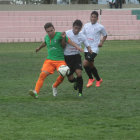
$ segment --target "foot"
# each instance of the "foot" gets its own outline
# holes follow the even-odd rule
[[[86,86],[87,88],[91,86],[92,86],[92,85],[95,80],[94,77],[93,79],[89,79],[87,85]]]
[[[100,87],[100,84],[104,81],[101,79],[98,81],[96,81],[96,87]]]
[[[83,96],[82,93],[78,93],[78,97],[82,97]]]
[[[53,96],[57,96],[57,88],[53,87],[53,86],[52,84]]]
[[[38,98],[38,95],[36,91],[34,90],[30,90],[29,92],[29,96],[30,95],[36,99]]]

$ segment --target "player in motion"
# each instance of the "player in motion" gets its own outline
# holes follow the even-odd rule
[[[96,21],[98,21],[98,12],[94,11],[93,11],[90,16],[90,22],[85,24],[82,30],[83,33],[87,38],[89,44],[93,53],[92,54],[88,53],[86,46],[84,50],[85,54],[85,60],[83,61],[83,65],[86,72],[89,78],[88,82],[86,86],[88,87],[92,86],[92,85],[95,80],[93,77],[93,75],[96,79],[96,87],[99,87],[102,81],[103,81],[100,77],[96,68],[94,64],[94,59],[97,55],[100,47],[102,47],[105,40],[106,40],[107,36],[106,30],[105,30],[104,26],[100,24]],[[100,40],[101,35],[103,36],[102,40]]]
[[[79,50],[78,50],[70,44],[66,43],[66,46],[64,50],[64,54],[65,60],[67,64],[70,69],[70,74],[68,75],[68,79],[71,83],[75,82],[74,87],[76,91],[78,88],[78,96],[82,96],[83,83],[82,72],[82,63],[80,54]],[[87,49],[89,53],[93,53],[92,52],[90,48],[89,44],[85,36],[82,32],[80,32],[82,28],[82,24],[83,25],[81,21],[79,20],[75,20],[73,23],[73,29],[66,31],[66,34],[70,40],[71,40],[79,46],[81,47],[81,44],[84,43],[84,44]],[[77,78],[74,77],[73,74],[75,71]]]
[[[63,44],[65,44],[65,41],[73,46],[78,50],[82,52],[84,51],[76,44],[71,41],[65,34],[66,33],[56,32],[55,33],[55,29],[52,23],[46,23],[44,26],[45,30],[47,33],[46,37],[45,35],[45,41],[36,49],[36,53],[37,52],[44,47],[47,46],[48,51],[48,55],[46,60],[45,60],[39,77],[34,90],[30,90],[29,93],[29,94],[35,98],[38,98],[38,95],[40,90],[43,85],[45,78],[51,74],[53,74],[56,69],[58,70],[58,68],[62,65],[66,65],[65,61],[64,60],[64,55]],[[57,94],[57,86],[62,83],[62,82],[64,78],[63,76],[59,75],[55,82],[52,86],[53,94],[53,96],[56,96]]]

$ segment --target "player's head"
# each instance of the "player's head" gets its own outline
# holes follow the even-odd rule
[[[98,18],[98,12],[96,11],[92,11],[91,15],[90,16],[90,20],[92,24],[95,24],[97,22]]]
[[[83,24],[81,21],[82,20],[78,20],[78,19],[74,21],[73,24],[73,32],[75,35],[79,33],[82,28]]]
[[[55,29],[52,23],[48,22],[50,23],[46,23],[44,26],[44,28],[50,38],[53,38],[55,34]]]

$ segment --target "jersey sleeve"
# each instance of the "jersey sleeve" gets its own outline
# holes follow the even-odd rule
[[[69,43],[70,39],[66,34],[66,42]]]

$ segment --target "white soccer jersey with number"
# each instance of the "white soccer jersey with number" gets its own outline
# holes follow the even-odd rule
[[[70,30],[66,31],[66,33],[67,37],[68,35],[68,39],[69,37],[71,41],[75,43],[79,46],[81,47],[81,45],[83,42],[86,48],[87,46],[88,48],[89,44],[85,35],[81,32],[80,32],[76,35],[74,35],[73,30]],[[76,48],[67,43],[65,48],[64,51],[64,55],[75,55],[80,53]]]
[[[99,24],[100,23],[91,24],[91,22],[86,24],[85,24],[82,30],[83,34],[87,37],[88,42],[91,48],[94,53],[98,53],[99,49],[98,44],[99,46],[100,40],[101,35],[106,36],[107,34],[103,25]],[[84,52],[88,52],[88,51],[85,47]]]

